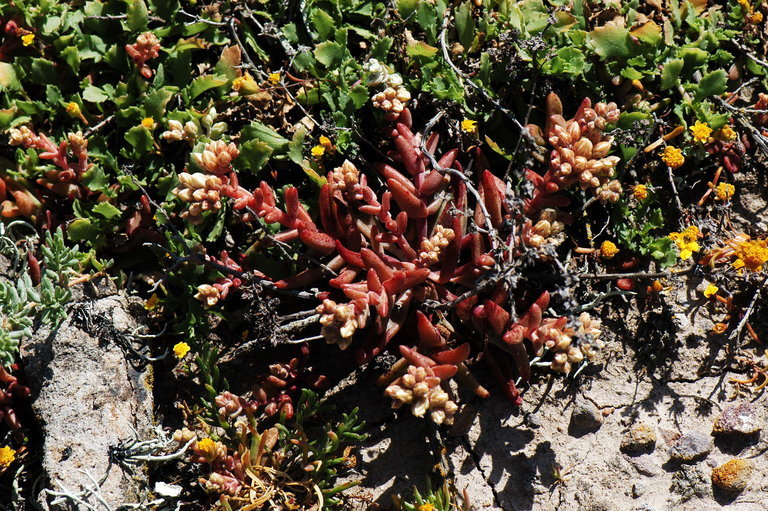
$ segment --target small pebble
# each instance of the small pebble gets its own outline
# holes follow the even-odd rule
[[[657,438],[653,428],[644,423],[640,423],[634,425],[625,433],[621,443],[621,450],[630,453],[637,453],[650,452],[654,450]]]
[[[538,428],[542,426],[541,417],[536,413],[530,413],[526,415],[526,421],[529,427],[534,428]]]
[[[705,471],[696,466],[686,465],[673,475],[670,490],[674,493],[680,495],[684,501],[689,500],[695,497],[702,498],[707,497],[710,493],[710,484]]]
[[[646,485],[640,482],[635,482],[632,486],[632,497],[634,498],[638,498],[645,494],[646,490]]]
[[[740,459],[732,459],[724,464],[713,469],[711,478],[714,485],[724,490],[731,492],[739,492],[745,489],[749,481],[753,471],[753,464],[750,460]]]
[[[599,409],[593,404],[587,401],[581,401],[576,403],[572,412],[570,424],[574,429],[588,431],[595,431],[603,424],[603,417]]]
[[[713,434],[735,434],[748,435],[756,433],[760,431],[761,427],[758,408],[753,404],[748,402],[744,402],[724,408],[716,420],[713,427]]]
[[[675,442],[670,451],[671,458],[676,460],[688,462],[698,460],[707,456],[710,452],[712,448],[712,440],[710,436],[697,431],[693,431],[684,434]]]

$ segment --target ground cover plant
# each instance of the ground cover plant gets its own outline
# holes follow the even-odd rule
[[[607,343],[621,343],[606,327],[601,307],[608,303],[664,303],[668,278],[703,278],[706,283],[689,304],[713,310],[719,320],[707,335],[728,341],[754,377],[733,384],[759,394],[768,380],[754,347],[766,335],[753,320],[765,309],[759,299],[768,257],[768,229],[759,217],[741,222],[733,206],[747,182],[763,182],[768,151],[767,3],[747,0],[646,2],[507,0],[305,0],[8,1],[0,4],[0,255],[0,420],[0,483],[13,497],[8,509],[27,509],[36,497],[29,483],[39,471],[40,434],[33,418],[20,347],[42,327],[55,329],[70,315],[82,285],[105,278],[141,301],[149,335],[136,335],[127,356],[155,366],[163,391],[156,391],[168,438],[140,455],[124,446],[115,457],[124,467],[147,461],[155,479],[171,478],[182,486],[180,493],[148,494],[140,506],[170,510],[180,503],[199,509],[351,509],[354,480],[341,477],[356,466],[355,448],[367,438],[358,409],[335,409],[324,402],[324,394],[348,374],[374,368],[380,392],[398,409],[447,429],[461,416],[467,396],[505,395],[510,415],[526,405],[526,393],[549,373],[575,382],[606,364],[600,353]],[[471,503],[443,472],[424,489],[393,499],[399,509],[470,509]],[[63,493],[60,502],[86,497]]]

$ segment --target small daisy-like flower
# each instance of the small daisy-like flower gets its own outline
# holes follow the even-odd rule
[[[325,153],[326,149],[321,145],[316,145],[311,149],[311,153],[313,157],[317,158],[321,158]]]
[[[715,135],[719,140],[726,141],[732,140],[736,138],[737,134],[730,125],[726,125],[717,131]]]
[[[151,117],[147,117],[143,119],[142,118],[141,125],[144,127],[150,130],[154,129],[155,125],[154,119]]]
[[[274,85],[275,85],[279,84],[280,80],[280,73],[274,72],[276,73],[270,73],[268,77],[270,83]]]
[[[156,309],[158,305],[159,299],[157,293],[153,293],[150,297],[151,298],[147,299],[144,305],[145,310],[150,311]]]
[[[676,244],[680,252],[679,254],[681,259],[685,260],[690,258],[694,252],[698,252],[700,249],[697,240],[700,235],[698,227],[694,226],[690,226],[681,232],[671,232],[668,237]]]
[[[719,290],[718,286],[709,283],[703,293],[706,298],[710,298],[716,294]]]
[[[715,324],[712,330],[712,332],[716,334],[720,334],[724,333],[727,329],[728,325],[725,323],[720,322]]]
[[[685,161],[682,151],[678,148],[673,146],[667,146],[662,153],[661,156],[662,161],[669,167],[674,169],[682,166]]]
[[[461,123],[461,130],[467,133],[475,133],[477,130],[477,122],[476,120],[464,119]]]
[[[14,462],[16,458],[16,451],[10,447],[4,446],[0,448],[0,468],[6,468],[10,466]]]
[[[640,201],[645,200],[648,196],[648,190],[646,185],[642,184],[638,184],[633,187],[632,190],[634,198]]]
[[[735,192],[735,186],[729,183],[721,182],[714,188],[714,192],[717,200],[726,202],[730,200],[733,196]]]
[[[763,267],[768,260],[768,240],[764,240],[744,241],[738,244],[736,252],[737,259],[732,264],[733,267],[741,272],[745,268],[752,272],[758,272],[762,271]]]
[[[692,126],[690,128],[694,141],[703,143],[707,141],[713,130],[709,126],[707,123],[703,123],[699,121],[695,121],[697,122]]]
[[[65,108],[67,114],[73,117],[78,117],[81,115],[81,111],[79,106],[77,103],[73,102],[69,102],[66,106],[66,110]]]
[[[435,508],[433,504],[429,503],[424,503],[418,507],[418,511],[435,511]]]
[[[600,247],[600,254],[603,259],[610,259],[614,257],[619,251],[618,247],[612,242],[607,240],[603,241]]]
[[[189,345],[185,342],[180,342],[173,346],[174,355],[179,359],[183,358],[191,349]]]
[[[33,44],[35,38],[35,34],[29,33],[24,35],[21,38],[23,46],[27,47]]]

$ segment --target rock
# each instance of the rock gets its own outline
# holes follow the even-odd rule
[[[625,452],[624,456],[627,461],[632,465],[639,474],[650,477],[656,477],[661,471],[659,465],[652,455],[637,455],[633,453],[633,455],[627,454]]]
[[[633,498],[638,498],[642,496],[646,492],[647,488],[645,484],[641,482],[636,482],[632,484],[631,492]]]
[[[713,434],[733,434],[750,435],[759,432],[762,427],[760,423],[759,412],[758,408],[754,404],[747,402],[743,402],[725,407],[716,420],[713,427]]]
[[[736,458],[731,460],[720,466],[713,469],[711,480],[714,485],[726,491],[733,492],[739,492],[745,489],[749,481],[753,471],[753,462],[749,460]]]
[[[707,497],[710,493],[710,485],[706,472],[696,466],[686,465],[673,475],[670,491],[681,496],[684,502],[685,501],[695,497],[702,498]]]
[[[654,429],[648,425],[643,423],[639,423],[634,425],[625,433],[621,443],[621,450],[628,453],[641,453],[650,452],[654,450],[657,438]]]
[[[600,428],[603,422],[603,417],[601,412],[595,405],[588,401],[577,401],[572,412],[569,428],[573,434],[579,435],[595,431]]]
[[[541,427],[542,423],[541,417],[536,413],[530,413],[525,416],[526,422],[528,426],[534,429]]]
[[[702,432],[693,431],[684,434],[675,442],[670,451],[671,458],[680,461],[687,462],[699,460],[705,458],[710,452],[713,446],[711,437]]]
[[[137,322],[129,311],[129,304],[124,296],[116,295],[76,304],[71,309],[68,317],[55,331],[40,331],[20,348],[32,390],[32,406],[44,434],[42,465],[49,488],[65,487],[75,493],[92,484],[85,471],[98,480],[104,479],[99,491],[107,504],[113,509],[123,504],[137,502],[146,483],[146,477],[142,470],[136,470],[133,477],[110,460],[110,447],[139,435],[145,440],[152,429],[152,415],[153,403],[150,372],[136,369],[127,358],[119,343],[128,341],[123,335],[136,330]],[[48,508],[45,491],[38,495],[41,507]],[[95,507],[101,506],[92,496],[86,499]]]

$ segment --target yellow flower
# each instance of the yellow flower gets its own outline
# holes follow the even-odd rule
[[[737,259],[732,264],[734,268],[741,271],[745,268],[753,272],[761,272],[764,264],[768,261],[768,239],[762,239],[764,240],[746,241],[739,243],[736,252]]]
[[[747,17],[747,20],[749,23],[757,25],[763,21],[763,14],[760,12],[752,12],[754,13],[750,13]]]
[[[249,73],[245,72],[242,76],[235,78],[232,83],[232,89],[242,96],[251,95],[260,92],[260,87]]]
[[[153,118],[151,117],[147,117],[143,119],[142,118],[141,125],[144,127],[150,130],[154,129],[155,123]]]
[[[719,290],[718,286],[709,283],[703,293],[706,298],[710,298],[716,294]]]
[[[715,324],[712,330],[713,333],[720,334],[724,333],[727,329],[728,327],[729,326],[725,323],[720,322]]]
[[[727,201],[731,199],[735,192],[735,186],[729,183],[721,182],[714,188],[714,192],[717,200],[723,201]]]
[[[700,235],[699,227],[691,226],[680,232],[671,232],[668,237],[675,242],[680,252],[679,254],[681,259],[685,260],[690,258],[694,252],[698,252],[700,249],[697,240]]]
[[[35,35],[31,33],[27,33],[29,34],[26,34],[21,37],[23,45],[24,47],[29,46],[33,44],[35,37]]]
[[[633,187],[633,195],[638,201],[642,201],[648,197],[648,190],[646,185],[642,184],[638,184]]]
[[[145,303],[144,306],[145,310],[149,311],[153,310],[158,307],[157,306],[159,301],[159,296],[155,293],[153,293],[150,297]]]
[[[321,145],[316,145],[311,149],[311,153],[313,157],[317,158],[321,158],[325,153],[325,149],[326,148]]]
[[[274,72],[276,73],[270,73],[268,77],[269,80],[273,85],[277,85],[280,81],[280,73]]]
[[[461,123],[461,128],[464,132],[469,133],[475,133],[477,130],[477,121],[468,119],[464,119]]]
[[[683,165],[685,159],[680,149],[673,146],[667,146],[662,153],[661,156],[662,161],[671,168],[677,168]]]
[[[78,117],[81,115],[81,111],[79,106],[77,103],[73,102],[69,102],[66,106],[66,113],[69,115],[73,117]]]
[[[697,120],[696,122],[690,129],[693,137],[696,142],[707,142],[712,130],[707,123],[703,123]]]
[[[435,508],[433,504],[429,503],[425,503],[418,507],[418,511],[435,511]]]
[[[600,254],[602,258],[606,259],[610,259],[614,257],[619,251],[618,247],[612,242],[607,240],[603,241],[600,247]]]
[[[720,129],[716,132],[715,136],[720,140],[727,141],[732,140],[736,138],[737,134],[730,125],[725,125]]]
[[[180,342],[173,346],[174,353],[176,357],[180,359],[184,357],[190,350],[190,346],[185,342]]]
[[[8,446],[0,447],[0,468],[6,468],[10,466],[16,458],[16,451]]]

